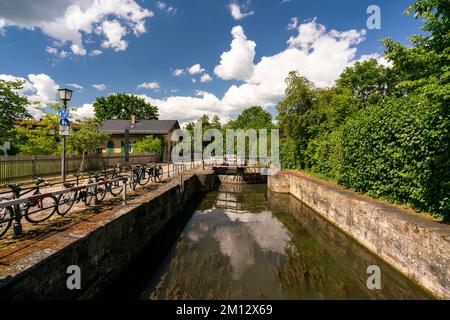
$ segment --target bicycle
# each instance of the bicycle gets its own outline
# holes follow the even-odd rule
[[[42,194],[40,190],[42,186],[48,186],[49,182],[38,177],[34,177],[37,181],[34,187],[24,189],[18,184],[8,184],[4,187],[11,189],[11,196],[2,198],[1,197],[0,202],[22,198],[24,196],[32,193],[27,203],[4,208],[0,208],[0,238],[5,234],[11,226],[13,220],[15,219],[20,220],[23,216],[29,223],[36,224],[42,222],[50,218],[56,211],[58,201],[55,196]]]
[[[161,181],[163,176],[163,169],[161,165],[155,165],[150,168],[149,171],[151,177],[154,182],[157,182],[157,180]]]
[[[81,186],[76,186],[72,183],[65,183],[62,185],[66,188],[73,190],[71,192],[67,192],[59,196],[58,200],[58,204],[56,208],[56,212],[61,216],[66,215],[70,211],[74,204],[83,201],[86,206],[90,206],[94,203],[101,202],[104,198],[106,194],[106,189],[103,184],[85,187],[89,185],[96,183],[92,178],[92,174],[90,172],[88,177]],[[77,179],[77,185],[79,179],[80,175],[76,175]]]
[[[133,185],[134,189],[138,183],[140,186],[144,186],[148,184],[150,181],[151,177],[150,172],[146,167],[145,165],[140,164],[138,165],[132,165],[131,168],[133,180]]]

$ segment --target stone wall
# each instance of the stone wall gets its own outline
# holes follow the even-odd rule
[[[271,191],[282,193],[289,193],[307,205],[390,264],[441,298],[450,299],[450,226],[439,223],[425,216],[378,201],[368,197],[357,194],[330,183],[317,179],[305,174],[292,171],[284,171],[274,176],[269,176],[268,186]]]
[[[17,258],[13,263],[6,266],[2,266],[0,274],[0,299],[88,299],[94,297],[118,275],[140,252],[143,248],[149,245],[154,237],[172,217],[182,211],[184,207],[194,194],[200,191],[209,191],[215,187],[216,176],[212,171],[206,172],[197,173],[188,173],[185,177],[184,192],[181,191],[180,181],[177,177],[170,182],[137,198],[130,200],[127,205],[118,206],[111,210],[97,215],[88,221],[82,221],[79,226],[69,228],[39,241],[33,249],[25,256]],[[80,266],[82,289],[69,291],[66,284],[68,276],[65,271],[70,264]]]

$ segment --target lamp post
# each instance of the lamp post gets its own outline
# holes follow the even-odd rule
[[[63,136],[62,154],[61,171],[61,178],[62,182],[65,182],[66,178],[66,136]],[[63,88],[57,90],[60,98],[63,102],[64,106],[64,110],[67,110],[67,102],[71,100],[73,91],[69,89]]]

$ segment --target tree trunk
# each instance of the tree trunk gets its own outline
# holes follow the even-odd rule
[[[83,149],[82,155],[82,159],[80,165],[79,172],[77,173],[81,174],[83,171],[83,170],[85,159],[85,152]]]

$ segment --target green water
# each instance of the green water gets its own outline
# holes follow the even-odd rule
[[[246,186],[222,186],[219,191],[206,195],[163,261],[152,275],[148,275],[144,290],[140,295],[140,299],[427,299],[431,297],[417,285],[360,246],[314,212],[292,197],[270,193],[264,185]],[[366,283],[368,277],[367,266],[378,265],[381,270],[382,290],[368,290]]]

